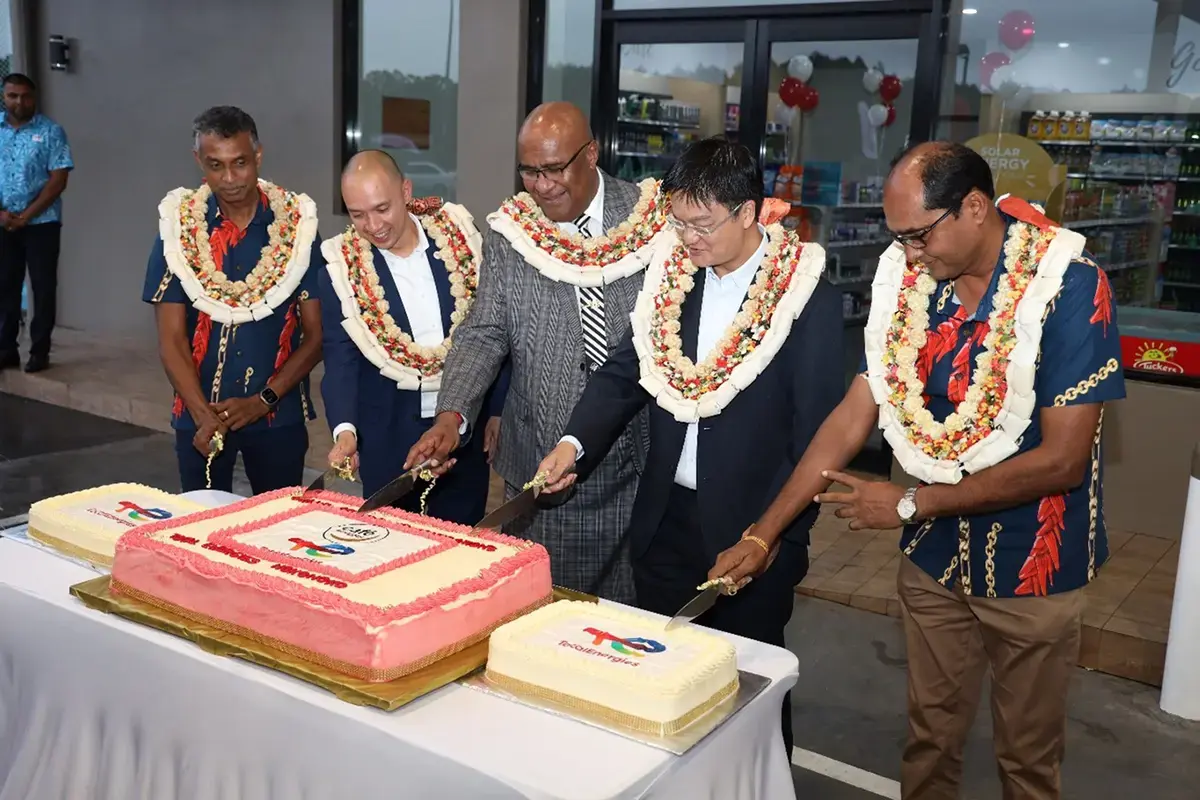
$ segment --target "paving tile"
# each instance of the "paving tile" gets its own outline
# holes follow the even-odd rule
[[[1122,602],[1114,612],[1114,616],[1120,616],[1127,619],[1151,625],[1168,625],[1171,612],[1173,592],[1171,587],[1144,581]]]
[[[1119,613],[1114,615],[1108,620],[1103,628],[1104,632],[1112,632],[1149,642],[1166,644],[1168,637],[1168,625],[1159,625],[1128,618]]]
[[[1102,638],[1102,626],[1095,626],[1088,624],[1085,613],[1085,619],[1081,631],[1081,642],[1079,660],[1079,665],[1087,669],[1096,670],[1100,668],[1100,650]]]
[[[1098,665],[1097,669],[1108,674],[1160,687],[1165,660],[1165,645],[1106,629],[1101,635]]]
[[[1110,554],[1114,553],[1123,548],[1136,534],[1130,532],[1114,530],[1109,529],[1107,533]]]
[[[1173,540],[1144,534],[1136,534],[1130,540],[1121,550],[1122,556],[1135,554],[1146,557],[1156,562],[1164,556],[1175,542]]]
[[[862,593],[858,593],[851,596],[849,604],[853,607],[885,615],[887,614],[887,598],[869,596]]]

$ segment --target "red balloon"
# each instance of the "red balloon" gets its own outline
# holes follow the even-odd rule
[[[980,60],[980,72],[981,84],[983,88],[990,89],[994,88],[990,82],[996,69],[1012,64],[1009,54],[997,51],[986,53]]]
[[[900,80],[896,75],[884,75],[879,87],[879,93],[880,97],[885,104],[889,104],[895,101],[901,93],[902,88],[902,84]]]
[[[1021,50],[1033,40],[1035,33],[1034,17],[1028,12],[1023,10],[1015,10],[1007,13],[1000,20],[998,24],[998,38],[1003,45],[1010,50],[1015,51]]]
[[[802,81],[789,76],[784,78],[781,82],[779,89],[779,94],[781,102],[790,107],[797,107],[801,92],[805,85]]]
[[[897,115],[895,107],[889,104],[887,107],[887,117],[882,127],[889,127],[895,122]]]
[[[819,91],[814,87],[808,84],[803,84],[797,101],[796,106],[803,112],[812,112],[818,107],[820,99]]]

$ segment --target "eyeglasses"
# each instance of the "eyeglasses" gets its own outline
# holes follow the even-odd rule
[[[525,165],[518,165],[517,170],[522,179],[529,182],[533,182],[543,176],[551,180],[559,180],[565,172],[591,144],[593,140],[589,139],[584,145],[580,147],[568,161],[561,165],[551,165],[543,167],[536,167]]]
[[[690,230],[698,236],[702,238],[711,236],[717,230],[736,216],[745,204],[745,201],[733,209],[731,213],[719,222],[709,227],[705,227],[693,224],[683,222],[672,216],[668,216],[668,224],[681,236],[686,232]]]
[[[938,219],[928,226],[919,230],[901,234],[893,234],[894,240],[904,246],[909,246],[920,249],[926,247],[926,238],[937,226],[957,210],[952,208],[946,210]]]

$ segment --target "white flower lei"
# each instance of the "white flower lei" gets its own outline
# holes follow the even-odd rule
[[[193,306],[223,325],[248,323],[271,315],[274,309],[288,300],[299,286],[309,265],[311,247],[317,233],[317,207],[307,195],[290,192],[261,179],[258,185],[267,198],[275,218],[268,228],[269,241],[262,251],[259,262],[243,281],[229,281],[225,273],[218,270],[212,258],[207,217],[211,188],[206,184],[195,190],[180,188],[169,193],[159,204],[159,228],[168,269],[178,280]]]
[[[793,323],[804,310],[825,268],[825,252],[818,244],[802,243],[796,235],[775,224],[765,227],[769,246],[738,314],[710,353],[698,365],[682,354],[679,319],[682,303],[695,284],[694,275],[698,268],[686,257],[686,249],[673,234],[658,247],[661,254],[648,270],[631,318],[633,341],[640,360],[641,384],[654,397],[658,405],[683,423],[717,415],[762,373],[786,341]],[[792,267],[780,272],[780,264]]]
[[[322,248],[333,288],[341,304],[343,328],[366,358],[387,378],[396,382],[399,389],[434,391],[439,389],[444,360],[450,347],[454,329],[465,317],[474,301],[481,257],[481,237],[466,207],[448,202],[432,212],[418,216],[421,226],[438,248],[438,255],[448,271],[454,303],[449,334],[441,344],[429,347],[418,344],[394,322],[381,289],[371,245],[350,227],[346,232],[323,243]],[[351,266],[347,261],[347,248],[357,260],[358,279],[351,275]]]

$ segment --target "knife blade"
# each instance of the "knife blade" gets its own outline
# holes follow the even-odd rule
[[[699,594],[683,606],[671,619],[665,626],[665,630],[669,630],[680,625],[691,622],[712,608],[718,597],[724,594],[735,594],[737,590],[731,588],[724,578],[710,580],[698,587]]]
[[[358,513],[365,513],[392,504],[409,493],[414,487],[422,472],[428,468],[430,461],[419,464],[391,481],[368,498],[364,502],[358,509]]]
[[[520,517],[534,508],[540,487],[535,485],[524,490],[488,514],[475,525],[476,529],[486,528],[499,532],[504,525]]]
[[[300,495],[297,499],[301,501],[307,501],[311,499],[311,495],[317,492],[324,491],[327,482],[336,477],[349,481],[353,481],[353,472],[348,463],[347,464],[332,465],[324,472],[315,479]]]

